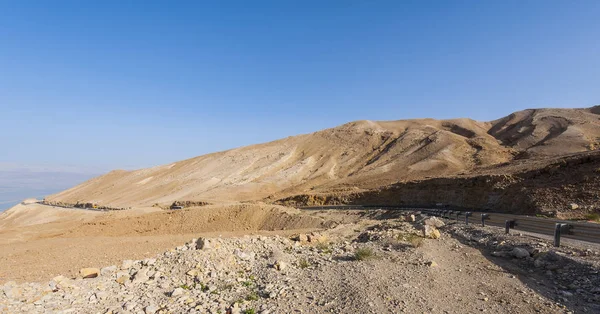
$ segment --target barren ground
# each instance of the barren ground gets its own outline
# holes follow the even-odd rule
[[[0,308],[7,313],[41,312],[70,308],[77,313],[96,312],[126,313],[152,310],[170,312],[208,313],[254,311],[263,313],[316,312],[356,313],[471,313],[480,312],[503,313],[597,313],[600,300],[599,255],[596,251],[568,247],[554,250],[547,241],[516,234],[505,236],[497,229],[453,225],[442,227],[441,239],[424,239],[421,246],[402,240],[404,235],[419,234],[425,216],[417,216],[417,222],[403,222],[404,213],[379,211],[333,211],[303,212],[279,206],[239,204],[196,208],[179,211],[122,212],[93,214],[92,218],[70,220],[63,217],[50,222],[1,231],[0,268],[7,293],[19,292],[20,297],[6,299],[9,308]],[[92,279],[76,279],[55,292],[42,292],[54,276],[59,274],[75,278],[80,268],[120,265],[123,259],[141,260],[151,257],[158,259],[153,266],[138,262],[126,270],[133,277],[124,285],[119,285],[111,274]],[[190,250],[180,245],[200,236],[206,237],[215,246],[202,250]],[[294,242],[288,239],[291,234],[306,234],[312,231],[320,232],[319,243]],[[529,257],[522,259],[511,256],[514,247],[526,249]],[[356,252],[366,248],[374,254],[363,260],[355,260]],[[141,274],[158,272],[163,273],[160,277],[136,280]],[[37,208],[39,216],[52,216],[53,208]],[[185,274],[197,264],[204,263],[195,277]],[[279,272],[271,265],[283,261],[287,266]],[[187,287],[179,296],[171,295],[179,287]],[[39,283],[20,286],[25,281]]]

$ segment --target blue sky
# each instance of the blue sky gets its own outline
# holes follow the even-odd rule
[[[392,120],[422,117],[447,118],[464,117],[487,121],[529,107],[586,107],[599,104],[600,44],[600,1],[195,1],[56,1],[0,1],[0,162],[39,165],[73,166],[88,169],[135,168],[161,164],[212,152],[313,131],[360,119]]]

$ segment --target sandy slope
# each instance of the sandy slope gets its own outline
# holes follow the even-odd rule
[[[21,228],[23,227],[60,221],[66,218],[71,221],[87,221],[93,218],[99,214],[99,212],[90,211],[75,209],[71,209],[49,206],[38,204],[19,204],[0,214],[0,230],[4,230],[10,228]]]
[[[425,119],[377,122],[371,121],[359,121],[313,133],[202,156],[161,166],[133,171],[114,171],[48,198],[52,201],[70,202],[87,201],[115,207],[150,206],[156,203],[167,204],[176,200],[258,200],[269,196],[282,197],[314,190],[329,191],[337,189],[362,189],[376,187],[402,180],[419,179],[431,176],[445,176],[471,172],[481,167],[507,162],[517,158],[535,158],[587,151],[597,148],[600,135],[599,108],[585,109],[541,109],[520,111],[493,122],[480,122],[468,119],[441,120]]]
[[[67,209],[36,204],[16,206],[0,216],[0,283],[9,280],[44,280],[58,274],[74,274],[79,269],[90,265],[115,263],[124,259],[137,259],[154,255],[198,235],[227,236],[246,234],[268,234],[272,232],[287,234],[301,230],[311,230],[323,228],[329,225],[327,221],[321,218],[307,216],[292,208],[270,205],[247,205],[241,204],[208,206],[177,211],[167,211],[156,209],[137,209],[114,212],[98,212],[75,209]]]

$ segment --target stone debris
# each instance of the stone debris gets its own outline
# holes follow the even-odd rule
[[[559,304],[541,297],[510,299],[513,294],[499,295],[489,291],[490,278],[503,277],[525,294],[527,287],[498,269],[490,271],[480,265],[481,261],[471,261],[466,250],[471,248],[445,235],[444,241],[433,241],[419,236],[422,227],[427,238],[438,239],[442,235],[436,226],[443,226],[443,220],[427,218],[424,224],[397,219],[376,223],[362,230],[356,230],[350,238],[334,239],[324,232],[299,234],[290,238],[278,236],[247,236],[239,238],[198,238],[153,258],[123,261],[120,266],[82,269],[79,277],[74,279],[58,276],[45,283],[22,283],[8,282],[0,287],[0,313],[109,313],[114,314],[137,313],[155,314],[178,313],[345,313],[349,312],[372,313],[390,312],[397,313],[442,313],[453,310],[415,293],[440,284],[443,274],[455,272],[486,282],[476,286],[485,290],[485,294],[476,295],[477,291],[465,291],[455,297],[462,298],[462,293],[470,293],[474,303],[459,301],[457,312],[478,312],[483,309],[494,313],[507,312],[504,304],[517,305],[520,312],[533,314],[533,306],[549,313],[564,313],[564,308]],[[574,275],[569,256],[543,246],[527,247],[469,229],[468,239],[475,245],[488,245],[495,255],[531,268],[556,280],[556,297],[561,303],[582,298],[591,304],[600,301],[597,274],[586,273],[586,277]],[[459,264],[438,255],[423,254],[423,247],[414,246],[416,240],[425,241],[424,247],[435,245],[463,258]],[[373,257],[357,260],[356,256],[360,251],[369,253]],[[458,235],[466,230],[449,225],[442,230],[449,228]],[[595,257],[597,252],[582,251]],[[445,289],[455,286],[453,281]],[[449,246],[445,241],[455,241]],[[355,296],[365,294],[364,299]],[[589,308],[590,314],[597,309]]]
[[[436,228],[440,228],[446,225],[445,224],[445,223],[440,219],[436,217],[429,217],[423,221],[424,225],[429,226],[431,226]]]
[[[530,254],[526,249],[522,248],[515,247],[511,252],[511,255],[516,258],[522,259],[530,256]]]
[[[100,275],[105,276],[107,276],[116,272],[117,271],[117,267],[116,265],[112,265],[112,266],[105,267],[100,270]]]
[[[438,239],[441,237],[441,233],[440,232],[436,227],[429,225],[425,225],[423,229],[423,236],[427,238],[434,239]]]
[[[98,277],[97,276],[99,275],[100,271],[98,268],[84,268],[79,271],[80,276],[85,279]]]

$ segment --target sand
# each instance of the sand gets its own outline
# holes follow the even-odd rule
[[[316,217],[309,217],[294,209],[280,206],[239,204],[233,205],[218,205],[173,211],[153,208],[143,208],[114,212],[100,212],[78,209],[68,209],[37,204],[18,205],[0,215],[0,283],[11,280],[22,281],[45,281],[59,274],[68,275],[75,275],[79,269],[96,265],[110,265],[126,259],[140,259],[158,254],[199,236],[238,236],[246,234],[290,234],[295,232],[319,229],[327,225],[326,220]]]

